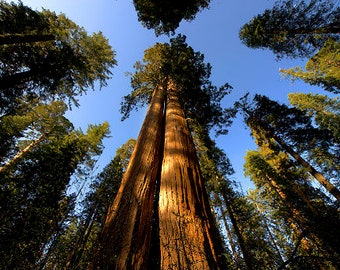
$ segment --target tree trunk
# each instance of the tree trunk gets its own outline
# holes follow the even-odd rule
[[[3,173],[9,170],[13,166],[20,161],[23,157],[25,155],[29,152],[35,147],[42,141],[45,139],[46,134],[42,134],[39,138],[33,141],[29,144],[22,150],[18,153],[10,160],[4,165],[1,167],[0,168],[0,173]]]
[[[171,84],[169,84],[166,112],[165,129],[164,152],[161,175],[159,199],[159,227],[161,260],[160,265],[160,269],[226,269],[222,257],[222,245],[213,218],[209,204],[207,195],[201,175],[199,167],[194,144],[180,104],[177,89]]]
[[[309,227],[307,226],[305,217],[304,216],[301,212],[300,210],[295,207],[294,206],[288,198],[286,194],[273,178],[266,176],[267,183],[269,184],[270,188],[274,190],[279,196],[282,200],[283,204],[287,207],[291,215],[287,219],[295,232],[299,235],[299,239],[301,237],[300,242],[302,246],[302,248],[306,251],[310,251],[310,244],[307,239],[311,239],[314,243],[315,242],[315,238],[317,238],[311,231]],[[307,237],[303,237],[302,235],[306,236]]]
[[[50,34],[30,35],[32,34],[11,34],[9,35],[0,35],[0,45],[3,45],[8,44],[6,45],[12,44],[27,43],[42,42],[55,40],[55,39],[54,35]]]
[[[232,239],[232,234],[229,227],[225,213],[224,214],[225,210],[223,208],[221,200],[220,202],[220,197],[215,200],[218,201],[218,205],[224,225],[226,232],[233,256],[235,264],[236,269],[239,270],[241,269],[241,266],[239,257],[237,252],[236,249],[233,238]],[[217,197],[219,196],[217,195],[216,195]]]
[[[248,270],[253,270],[253,268],[251,260],[251,256],[249,251],[247,247],[241,232],[241,230],[238,223],[231,206],[231,203],[226,194],[222,194],[224,200],[225,206],[226,204],[228,214],[238,240],[238,243],[242,252],[244,261]]]
[[[163,115],[165,94],[162,87],[158,87],[153,96],[146,116],[133,152],[127,169],[123,177],[120,188],[114,201],[109,208],[107,216],[100,238],[100,246],[95,257],[93,264],[88,267],[91,269],[141,269],[147,269],[151,234],[152,212],[156,178],[158,174],[161,154],[160,147],[161,141],[163,137]]]
[[[80,235],[77,239],[75,243],[73,243],[72,249],[69,254],[64,268],[62,269],[76,269],[76,267],[80,260],[84,252],[84,249],[91,233],[92,233],[92,230],[96,216],[97,216],[96,206],[97,205],[93,204],[90,209],[89,213],[85,221],[84,225],[80,225],[81,234]]]
[[[296,152],[277,136],[274,133],[273,136],[272,136],[281,147],[288,153],[301,165],[308,170],[308,171],[322,186],[340,202],[340,191],[332,184],[320,173],[312,166],[307,162]]]
[[[283,257],[277,245],[275,238],[272,233],[268,224],[267,219],[263,211],[255,201],[255,205],[257,210],[260,214],[262,219],[264,228],[267,232],[270,240],[273,247],[280,259],[283,264],[284,261]]]

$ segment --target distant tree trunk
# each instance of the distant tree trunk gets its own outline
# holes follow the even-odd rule
[[[254,270],[251,260],[251,256],[249,251],[247,247],[243,236],[241,232],[241,229],[234,214],[234,212],[231,206],[231,202],[226,194],[222,194],[227,210],[228,213],[236,235],[237,237],[238,243],[242,252],[244,261],[248,270]]]
[[[22,150],[18,153],[10,160],[4,165],[1,167],[0,168],[0,173],[3,173],[9,170],[13,166],[17,163],[28,153],[42,141],[45,139],[46,134],[42,134],[39,138],[33,141],[29,144]]]
[[[340,191],[332,184],[320,173],[312,166],[307,162],[297,153],[283,141],[278,137],[274,134],[273,133],[273,137],[281,147],[287,151],[298,163],[308,170],[313,177],[323,186],[324,186],[327,191],[331,194],[340,202]]]
[[[91,234],[95,219],[97,215],[96,206],[94,203],[91,207],[87,217],[85,221],[84,225],[80,225],[81,233],[74,244],[73,245],[72,249],[69,255],[68,256],[65,266],[63,269],[75,269],[79,262],[84,252],[84,249],[89,238]]]
[[[0,35],[0,45],[5,45],[5,44],[9,45],[10,44],[27,43],[42,42],[46,41],[50,41],[55,40],[55,39],[54,35],[50,34],[42,34],[38,35],[26,34],[12,34],[8,35]]]
[[[255,201],[256,210],[257,209],[260,214],[261,215],[264,227],[264,228],[267,232],[270,240],[274,249],[278,255],[282,263],[284,262],[283,256],[282,255],[277,245],[275,238],[272,233],[268,224],[265,214],[264,215],[263,211]]]
[[[240,270],[241,268],[240,260],[237,252],[236,249],[233,238],[232,239],[232,234],[228,224],[227,219],[224,213],[225,211],[223,208],[222,203],[218,197],[217,202],[218,200],[218,206],[221,213],[222,218],[226,232],[233,256],[235,264],[237,270]]]
[[[282,201],[289,210],[291,212],[291,216],[296,220],[298,224],[304,228],[305,227],[304,225],[306,222],[304,217],[300,210],[296,208],[293,204],[289,199],[286,194],[283,190],[278,184],[272,177],[266,176],[267,183],[268,183],[271,188],[272,189],[277,193],[282,200]]]
[[[151,230],[153,203],[156,178],[158,174],[161,154],[160,144],[163,137],[163,115],[165,94],[163,87],[158,87],[153,96],[146,116],[133,152],[127,169],[123,177],[120,188],[114,201],[109,208],[106,220],[99,241],[100,246],[95,257],[93,264],[88,268],[105,270],[106,269],[147,269],[151,234]]]
[[[296,233],[301,239],[298,241],[302,244],[302,248],[306,251],[310,251],[310,244],[306,238],[311,238],[314,242],[316,237],[310,231],[310,227],[309,229],[306,225],[306,221],[303,215],[300,210],[297,209],[288,198],[286,194],[273,178],[266,176],[267,183],[269,184],[270,188],[274,190],[279,196],[282,200],[283,203],[288,209],[291,214],[288,218],[288,220],[291,226]]]
[[[179,99],[178,89],[170,83],[168,89],[168,94],[166,112],[165,129],[164,152],[161,175],[159,199],[159,226],[161,262],[160,263],[160,269],[228,269],[221,257],[222,253],[222,247],[209,205],[208,198],[200,171],[196,154],[195,148]]]
[[[302,166],[307,169],[310,174],[331,194],[340,202],[340,190],[338,189],[332,184],[320,173],[312,166],[306,161],[296,152],[289,146],[279,137],[272,131],[259,119],[251,114],[249,111],[245,110],[255,121],[267,134],[269,136],[275,140],[285,151],[289,154]]]

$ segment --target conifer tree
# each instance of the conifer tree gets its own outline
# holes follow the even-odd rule
[[[339,41],[340,33],[340,8],[335,1],[330,0],[322,1],[314,0],[308,1],[286,0],[281,0],[276,2],[272,9],[266,9],[263,13],[256,16],[248,23],[242,27],[239,34],[242,41],[245,45],[251,48],[267,48],[273,51],[279,59],[284,56],[293,57],[310,57],[323,46],[330,37]]]
[[[270,100],[266,97],[257,94],[254,99],[254,106],[243,107],[247,124],[254,130],[265,133],[268,138],[274,139],[277,144],[302,166],[331,194],[339,201],[340,197],[339,189],[328,179],[338,170],[333,165],[327,166],[331,163],[338,164],[338,150],[339,146],[335,138],[330,130],[320,128],[313,126],[311,118],[307,117],[302,111]],[[307,155],[308,161],[302,156]],[[259,146],[263,142],[259,139]],[[330,161],[325,163],[325,160]]]
[[[63,223],[74,207],[74,195],[65,194],[71,177],[75,173],[81,174],[87,168],[93,166],[95,157],[102,152],[102,139],[108,132],[108,123],[96,126],[90,126],[86,133],[71,128],[66,129],[61,125],[62,132],[52,132],[39,143],[9,167],[0,173],[1,191],[1,206],[0,216],[2,220],[0,232],[3,240],[0,247],[1,261],[1,269],[34,269],[46,247],[54,236],[63,228]]]
[[[340,73],[339,69],[340,61],[340,42],[330,39],[323,46],[316,54],[307,61],[306,65],[304,70],[300,67],[291,68],[279,71],[285,76],[290,77],[294,80],[300,79],[309,84],[323,87],[327,91],[332,92],[336,94],[340,93]]]
[[[11,42],[6,41],[7,44],[0,46],[0,116],[12,114],[22,106],[22,100],[30,100],[38,98],[40,102],[58,99],[76,102],[76,96],[85,93],[90,88],[94,88],[95,82],[104,87],[111,73],[110,69],[116,64],[114,52],[101,32],[88,35],[84,28],[80,27],[70,20],[63,14],[57,15],[53,12],[46,10],[40,12],[34,11],[20,3],[11,3],[1,2],[0,11],[2,15],[0,29],[3,39],[11,39]],[[41,35],[49,36],[47,40],[37,41]],[[13,39],[21,37],[22,41],[14,42]]]
[[[258,188],[267,187],[266,196],[270,198],[273,207],[279,207],[280,213],[292,227],[297,235],[296,250],[301,246],[303,253],[297,256],[296,262],[303,258],[315,265],[322,264],[328,265],[331,260],[333,267],[337,267],[337,258],[339,254],[336,241],[332,236],[336,234],[339,220],[336,208],[328,198],[318,190],[311,186],[307,176],[296,163],[292,162],[287,154],[280,151],[280,149],[273,139],[268,138],[260,131],[252,128],[252,134],[256,139],[256,141],[259,146],[258,151],[248,152],[246,158],[246,172],[255,183]],[[276,206],[274,196],[277,196],[281,203]],[[318,248],[318,253],[314,254],[312,251]]]

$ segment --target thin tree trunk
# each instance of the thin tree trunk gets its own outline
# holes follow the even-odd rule
[[[231,249],[233,256],[235,264],[237,270],[240,270],[241,268],[240,260],[237,252],[236,249],[228,223],[226,217],[224,213],[225,211],[219,198],[218,199],[218,205],[224,225]]]
[[[166,113],[165,129],[164,152],[161,175],[159,202],[159,236],[160,234],[161,269],[226,269],[225,263],[221,257],[222,253],[222,247],[209,205],[208,198],[201,175],[199,167],[194,144],[179,101],[177,89],[169,83]]]
[[[269,185],[279,196],[282,200],[282,201],[288,209],[292,216],[288,218],[289,223],[290,221],[291,226],[295,232],[299,235],[303,234],[304,235],[309,235],[309,237],[315,238],[314,234],[310,232],[310,230],[306,225],[306,221],[303,215],[300,210],[299,210],[295,207],[293,205],[288,198],[286,194],[276,182],[275,180],[268,176],[267,175],[266,179]],[[302,243],[302,248],[306,251],[310,251],[311,247],[310,248],[310,244],[308,241],[305,237],[300,236],[298,237],[302,237],[300,241],[301,245]],[[302,231],[300,228],[303,228],[304,234]]]
[[[4,165],[1,167],[0,168],[0,173],[3,173],[7,171],[13,166],[20,161],[23,157],[25,155],[29,152],[35,147],[42,141],[45,139],[46,134],[42,134],[39,138],[33,141],[29,144],[22,150],[18,153],[10,160]]]
[[[0,35],[0,45],[3,45],[8,44],[6,45],[12,44],[27,43],[42,42],[55,40],[55,39],[54,35],[50,34],[39,34],[35,35],[29,34],[12,34],[8,35]]]
[[[313,177],[323,186],[324,186],[327,191],[331,194],[340,202],[340,191],[332,184],[320,173],[313,167],[307,162],[296,152],[283,141],[278,137],[274,134],[273,133],[273,137],[281,147],[287,151],[298,163],[308,170]]]
[[[241,230],[238,223],[231,206],[231,203],[226,194],[222,194],[224,201],[225,205],[226,205],[230,220],[232,224],[236,235],[238,240],[238,243],[242,252],[244,261],[248,270],[253,270],[253,268],[251,260],[251,256],[249,251],[247,247],[241,232]]]
[[[87,242],[92,230],[96,216],[97,211],[96,210],[96,206],[97,205],[93,204],[85,221],[81,234],[73,245],[73,247],[68,257],[64,268],[62,269],[76,269],[76,266],[79,262],[84,251],[84,248]]]
[[[271,242],[275,251],[276,251],[282,263],[284,262],[283,256],[282,255],[278,247],[274,237],[269,227],[265,214],[264,214],[262,209],[259,206],[257,202],[255,202],[256,209],[257,209],[261,216],[263,220],[263,223],[264,227],[268,234]]]
[[[88,267],[91,269],[141,269],[147,269],[151,234],[152,213],[155,185],[156,179],[158,172],[161,152],[160,146],[163,135],[163,114],[165,94],[163,87],[158,87],[153,96],[146,116],[133,152],[127,169],[123,177],[120,188],[114,201],[109,208],[107,216],[100,238],[100,246],[95,257],[93,264]]]
[[[297,153],[272,131],[267,127],[265,125],[261,120],[254,116],[247,110],[243,110],[248,113],[249,116],[253,118],[258,125],[267,133],[267,135],[274,139],[285,151],[289,154],[302,166],[307,169],[310,174],[331,194],[340,202],[340,190],[338,189],[332,184],[320,173]]]

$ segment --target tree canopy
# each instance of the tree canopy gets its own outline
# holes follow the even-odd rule
[[[332,0],[321,1],[315,0],[308,1],[286,0],[282,0],[276,2],[272,9],[266,9],[263,13],[256,16],[248,23],[241,28],[239,35],[242,42],[247,46],[251,48],[267,48],[273,51],[279,59],[285,56],[297,58],[298,57],[310,57],[323,46],[328,39],[340,40],[340,7]]]
[[[294,80],[300,79],[309,84],[323,87],[326,90],[333,93],[338,94],[340,93],[340,68],[339,70],[340,62],[340,42],[329,39],[324,45],[314,56],[309,59],[305,66],[305,70],[299,67],[291,68],[284,70],[279,70],[284,76],[290,77]]]
[[[180,101],[188,118],[193,119],[201,125],[210,129],[214,127],[220,133],[225,133],[225,124],[229,122],[229,112],[221,107],[220,102],[224,97],[233,88],[227,83],[221,87],[213,86],[209,79],[211,71],[211,65],[204,62],[204,55],[199,52],[195,52],[185,41],[187,37],[179,35],[175,38],[170,39],[170,44],[166,43],[162,44],[158,43],[145,51],[143,62],[136,62],[135,67],[136,71],[131,78],[131,83],[133,90],[130,94],[124,97],[124,103],[122,103],[121,111],[123,114],[123,120],[127,117],[132,109],[149,102],[153,90],[159,85],[163,85],[170,81],[177,86],[180,92]]]
[[[174,33],[179,24],[182,20],[193,20],[197,12],[204,8],[207,8],[211,0],[166,0],[162,1],[154,0],[134,0],[135,9],[136,9],[139,21],[146,27],[149,29],[154,29],[156,35]]]
[[[55,99],[66,99],[77,104],[76,96],[83,94],[90,88],[94,88],[97,82],[100,87],[105,85],[111,74],[111,68],[116,65],[115,54],[105,37],[99,32],[89,36],[84,28],[80,27],[70,20],[63,14],[57,15],[53,12],[46,10],[40,12],[32,10],[20,3],[18,4],[1,2],[0,9],[2,14],[1,27],[4,36],[21,35],[38,36],[42,34],[52,34],[53,39],[36,42],[30,39],[16,43],[0,46],[0,82],[1,86],[0,103],[0,115],[9,114],[22,105],[19,100],[37,98],[41,101],[49,101]]]

